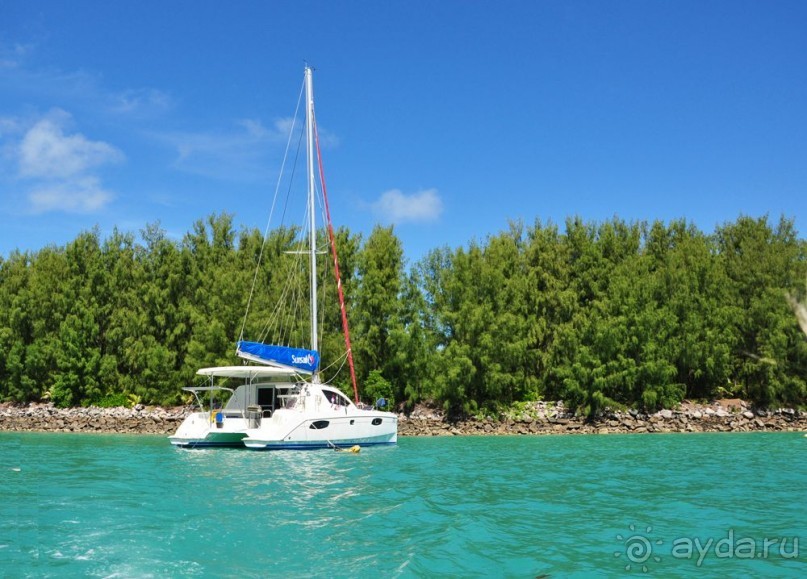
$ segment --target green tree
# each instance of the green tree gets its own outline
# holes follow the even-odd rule
[[[383,377],[391,383],[401,399],[404,386],[400,382],[394,363],[393,344],[390,339],[390,333],[399,331],[402,324],[400,317],[400,298],[403,280],[403,250],[399,239],[395,235],[392,227],[376,226],[368,237],[357,256],[357,280],[352,318],[354,325],[354,346],[359,381],[363,383],[373,370],[378,370]]]
[[[803,245],[799,243],[792,220],[781,218],[775,227],[770,226],[766,217],[759,218],[741,217],[735,223],[722,226],[716,232],[717,246],[732,288],[729,298],[736,309],[733,326],[738,337],[734,358],[733,374],[743,396],[762,406],[768,406],[776,403],[801,404],[807,392],[803,375],[805,355],[802,341],[796,337],[798,331],[783,295],[796,289],[804,279],[805,261]]]

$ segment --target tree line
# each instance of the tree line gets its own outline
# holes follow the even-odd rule
[[[562,229],[552,223],[512,223],[508,230],[458,248],[436,248],[412,266],[405,262],[402,245],[393,228],[378,226],[365,238],[342,227],[336,234],[360,389],[367,401],[383,396],[401,407],[430,399],[454,414],[494,413],[515,403],[540,399],[560,401],[588,416],[606,409],[631,407],[651,411],[690,399],[742,397],[760,406],[803,406],[807,400],[807,341],[787,300],[804,304],[807,246],[788,219],[741,217],[706,234],[684,220],[648,223],[614,219],[597,224],[570,217]],[[171,240],[157,224],[147,226],[138,236],[117,230],[103,240],[97,230],[82,233],[68,244],[0,257],[0,400],[24,402],[49,399],[59,406],[180,403],[181,387],[194,383],[197,368],[238,363],[234,347],[243,326],[247,337],[256,331],[281,297],[299,230],[282,227],[264,240],[258,230],[235,231],[231,215],[224,214],[198,221],[181,241]],[[322,312],[322,364],[329,379],[350,393],[348,371],[337,372],[344,347],[335,289]],[[323,268],[321,286],[334,288],[325,278],[333,273]],[[305,276],[299,277],[299,289],[306,292]]]

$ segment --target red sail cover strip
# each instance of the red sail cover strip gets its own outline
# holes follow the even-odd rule
[[[354,400],[357,405],[359,402],[358,389],[356,379],[347,317],[343,293],[334,233],[330,214],[321,155],[316,122],[314,118],[314,133],[317,152],[317,156],[327,221],[328,221],[328,232],[331,244],[332,254],[334,265],[334,271],[336,278],[338,295],[340,306],[343,329],[345,337],[350,374],[354,392]]]

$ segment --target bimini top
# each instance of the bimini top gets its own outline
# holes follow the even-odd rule
[[[293,376],[294,374],[286,369],[268,366],[225,366],[221,367],[202,368],[197,371],[197,375],[216,377],[245,378],[264,378],[284,376]]]

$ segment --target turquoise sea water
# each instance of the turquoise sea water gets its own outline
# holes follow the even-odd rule
[[[807,440],[802,433],[698,434],[451,438],[403,438],[398,447],[366,449],[359,453],[223,450],[191,451],[173,449],[164,437],[0,433],[0,574],[11,577],[84,576],[112,577],[419,576],[607,577],[632,576],[689,577],[804,577],[807,573]]]

